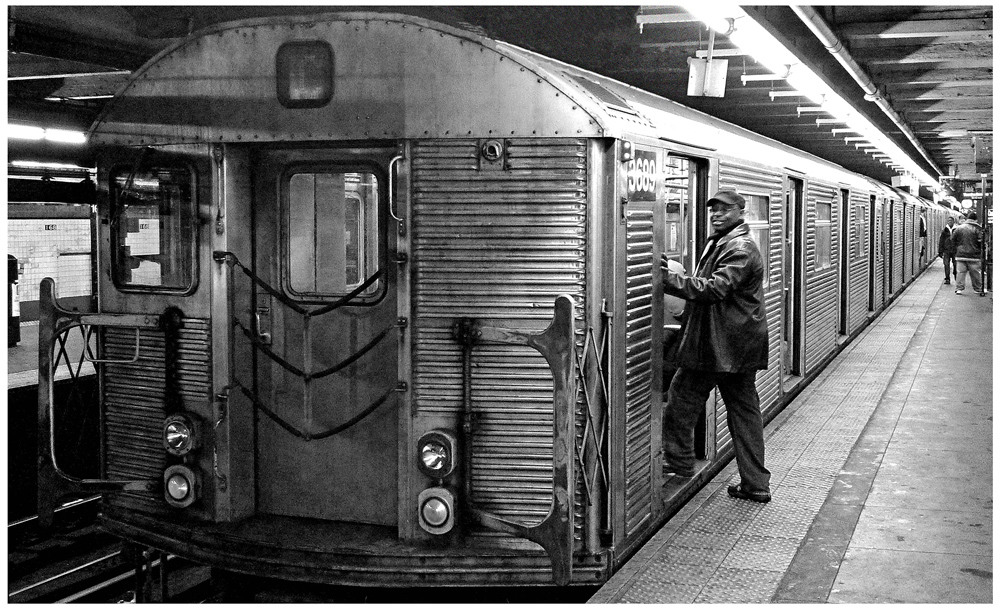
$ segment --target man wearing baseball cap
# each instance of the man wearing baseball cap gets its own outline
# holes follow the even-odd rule
[[[679,476],[694,476],[694,427],[713,387],[718,387],[726,405],[728,425],[733,441],[741,482],[727,489],[732,497],[764,503],[771,500],[769,488],[770,473],[764,466],[763,423],[755,380],[757,370],[766,369],[768,362],[768,332],[764,306],[763,278],[763,258],[744,221],[746,203],[742,196],[731,190],[722,190],[706,202],[711,209],[710,220],[714,230],[693,274],[688,275],[669,269],[665,255],[661,262],[665,293],[685,299],[689,303],[682,324],[677,356],[678,369],[669,386],[664,421],[664,470]]]

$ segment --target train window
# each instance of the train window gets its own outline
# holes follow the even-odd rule
[[[816,224],[815,228],[816,236],[816,248],[815,269],[819,270],[828,268],[832,266],[831,257],[832,227],[832,202],[817,201],[816,206]]]
[[[346,295],[359,286],[376,270],[378,257],[378,183],[375,174],[355,171],[326,171],[322,172],[295,172],[287,175],[287,190],[286,219],[288,232],[286,264],[289,290],[302,297],[334,297]],[[369,296],[377,292],[379,288],[377,281],[361,295]]]
[[[764,266],[764,287],[768,288],[770,277],[770,221],[770,198],[764,195],[743,194],[746,204],[745,222],[750,230],[750,234],[761,252]]]
[[[195,261],[196,202],[194,198],[194,173],[187,167],[159,167],[139,171],[129,168],[120,168],[112,172],[110,197],[113,204],[111,228],[113,277],[118,286],[165,291],[189,291],[194,287]]]
[[[333,51],[329,44],[323,41],[294,41],[283,44],[278,50],[276,56],[276,92],[280,103],[287,108],[316,108],[324,106],[332,99],[334,62]]]
[[[866,228],[868,224],[866,218],[867,208],[863,205],[855,205],[852,226],[851,244],[852,260],[858,260],[867,257],[867,233]]]

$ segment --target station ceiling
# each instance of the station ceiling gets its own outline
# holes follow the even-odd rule
[[[111,95],[154,54],[191,32],[219,22],[278,14],[303,14],[343,9],[407,13],[470,29],[628,83],[771,137],[887,183],[898,173],[816,120],[824,115],[802,110],[803,98],[782,94],[793,89],[782,80],[764,77],[771,72],[748,56],[729,55],[724,97],[688,96],[689,58],[704,57],[710,43],[706,27],[675,6],[312,6],[8,6],[8,122],[86,130]],[[993,55],[992,4],[895,6],[861,5],[798,7],[774,5],[742,7],[931,175],[974,181],[992,173],[993,115]],[[89,150],[51,144],[28,144],[8,139],[8,157],[88,162]],[[735,48],[724,35],[714,37],[713,53]]]

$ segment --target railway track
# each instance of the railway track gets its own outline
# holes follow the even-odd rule
[[[68,504],[57,510],[54,529],[45,533],[38,529],[36,516],[23,519],[8,524],[8,603],[87,603],[130,602],[135,600],[185,602],[195,602],[211,597],[208,569],[158,552],[144,552],[103,531],[96,523],[97,498],[89,498]]]

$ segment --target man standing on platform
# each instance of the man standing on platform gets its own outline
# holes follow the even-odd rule
[[[693,276],[677,272],[669,267],[666,255],[661,262],[665,293],[685,299],[689,305],[683,319],[677,357],[678,369],[670,384],[664,416],[664,467],[666,472],[681,476],[694,476],[694,427],[713,387],[717,386],[725,402],[728,425],[733,441],[741,482],[728,488],[729,496],[763,503],[770,501],[769,483],[770,473],[764,466],[763,422],[755,380],[757,370],[766,369],[768,362],[768,328],[764,310],[763,259],[744,221],[745,199],[734,191],[719,191],[707,203],[711,208],[712,233]]]
[[[939,238],[939,245],[938,250],[944,263],[944,267],[945,279],[944,284],[951,284],[950,280],[951,272],[955,274],[957,281],[957,271],[955,257],[955,247],[952,239],[954,228],[954,218],[949,216]]]
[[[974,210],[967,213],[967,220],[953,231],[953,241],[955,248],[955,256],[957,264],[956,281],[956,294],[962,294],[965,288],[965,278],[967,273],[971,275],[973,291],[979,292],[981,296],[986,296],[983,288],[981,272],[982,240],[982,228],[976,221],[978,216]]]

